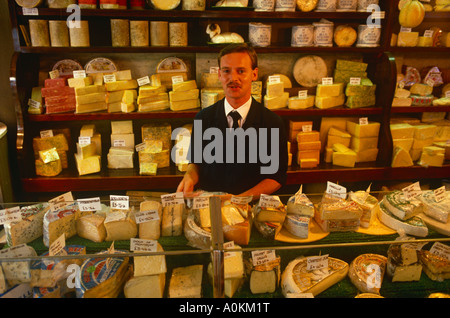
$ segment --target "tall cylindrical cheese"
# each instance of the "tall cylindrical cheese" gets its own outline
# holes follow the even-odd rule
[[[86,47],[90,46],[89,29],[89,22],[87,21],[79,21],[80,25],[80,29],[75,27],[69,28],[70,39],[70,43],[72,47]]]
[[[130,44],[130,27],[129,20],[127,19],[111,19],[110,23],[111,25],[111,30],[112,46],[115,47],[122,47],[129,46]]]
[[[174,22],[169,24],[169,42],[170,46],[187,46],[188,42],[188,24],[185,22]]]
[[[39,47],[46,47],[50,46],[49,34],[48,21],[46,20],[29,20],[30,35],[31,41],[32,46]]]
[[[65,20],[59,21],[61,20],[50,20],[49,23],[49,29],[51,45],[53,47],[67,47],[70,45],[69,38],[69,33],[67,25]]]
[[[267,25],[260,23],[249,23],[249,39],[252,45],[258,47],[265,47],[270,45],[271,43],[271,32],[272,30],[271,25]]]
[[[149,26],[148,21],[136,21],[132,20],[131,22],[130,20],[130,42],[131,46],[138,47],[148,46],[149,44]]]
[[[168,46],[169,42],[169,38],[168,23],[167,21],[151,21],[150,24],[150,30],[151,46]]]
[[[204,0],[182,0],[182,10],[187,10],[204,11],[206,6],[206,1]]]
[[[66,8],[70,5],[75,4],[78,2],[75,0],[46,0],[47,6],[50,8]]]

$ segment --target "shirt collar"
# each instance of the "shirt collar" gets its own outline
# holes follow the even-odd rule
[[[241,120],[240,126],[242,127],[243,123],[244,123],[250,109],[250,108],[252,101],[252,97],[250,96],[249,100],[242,105],[235,109],[229,104],[226,98],[224,102],[225,116],[228,116],[229,112],[233,111],[234,110],[238,111],[241,116],[242,119]],[[232,120],[229,116],[228,119],[228,120]]]

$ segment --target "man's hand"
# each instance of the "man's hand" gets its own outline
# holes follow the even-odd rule
[[[195,185],[197,184],[199,179],[198,172],[198,167],[194,164],[189,164],[186,172],[182,180],[179,184],[177,188],[177,192],[189,193],[193,193]]]

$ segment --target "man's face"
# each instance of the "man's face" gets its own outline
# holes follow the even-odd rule
[[[221,60],[219,72],[219,78],[228,101],[233,106],[239,106],[246,102],[251,96],[251,82],[257,80],[258,69],[257,68],[253,70],[251,66],[251,60],[248,54],[243,52],[237,52],[228,54],[222,57]]]

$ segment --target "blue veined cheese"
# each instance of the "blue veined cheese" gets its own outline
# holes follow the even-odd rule
[[[202,294],[202,287],[203,265],[190,265],[192,266],[180,267],[174,268],[170,280],[168,294],[168,298],[201,298]]]
[[[328,268],[316,270],[307,270],[307,257],[301,256],[290,262],[289,262],[282,274],[281,281],[282,294],[286,297],[291,294],[297,294],[310,293],[315,296],[344,279],[347,275],[350,266],[345,261],[330,257],[328,259]]]
[[[83,213],[78,210],[78,204],[75,202],[61,209],[55,210],[56,211],[49,210],[45,213],[43,221],[43,241],[44,245],[48,247],[63,234],[65,234],[65,238],[68,239],[76,235],[76,220],[81,216],[88,213]]]
[[[80,286],[76,288],[76,294],[77,298],[117,298],[119,294],[123,291],[123,286],[132,273],[129,267],[129,258],[122,256],[108,258],[102,257],[92,258],[85,260],[80,269],[78,278],[80,282]],[[107,250],[97,254],[108,254]],[[121,251],[116,249],[115,253],[124,253]],[[109,261],[109,265],[107,268],[107,261]]]
[[[298,196],[297,203],[296,200],[296,196],[291,196],[288,201],[287,204],[287,213],[290,214],[296,214],[304,216],[314,216],[314,205],[306,195],[306,194],[303,193]]]
[[[443,223],[447,223],[449,219],[450,209],[450,191],[446,191],[445,196],[443,200],[438,203],[435,198],[434,191],[430,190],[423,192],[419,199],[423,204],[423,213]]]
[[[31,280],[30,261],[3,261],[1,264],[3,271],[4,276],[8,286],[12,286],[24,283],[29,283]],[[12,258],[25,257],[32,257],[37,256],[37,254],[33,247],[29,246],[25,244],[22,244],[17,246],[4,249],[0,251],[0,257]]]
[[[33,205],[27,206],[20,209],[22,220],[18,222],[4,224],[6,239],[8,246],[14,246],[31,242],[43,235],[43,218],[49,207],[47,203],[41,203]]]
[[[183,216],[185,208],[185,204],[178,204],[174,205],[163,207],[161,226],[161,236],[179,236],[183,234]]]
[[[294,214],[287,214],[283,225],[286,230],[293,235],[300,238],[308,238],[310,217],[302,216]]]
[[[72,272],[67,271],[67,267],[72,264],[81,265],[84,259],[50,259],[48,260],[44,259],[31,262],[31,276],[30,287],[40,287],[55,288],[59,282],[69,277]],[[66,245],[64,249],[68,255],[77,255],[86,254],[86,247],[78,245]],[[48,256],[50,252],[46,252],[40,256]]]
[[[383,201],[384,206],[388,209],[390,213],[402,220],[406,220],[422,212],[423,204],[417,198],[407,199],[402,191],[396,190],[389,193],[384,196]]]
[[[407,234],[422,237],[426,237],[428,234],[428,229],[424,221],[418,216],[414,216],[406,220],[402,220],[391,213],[385,206],[382,200],[379,205],[380,209],[379,208],[378,216],[381,222],[385,225],[392,229],[397,230],[403,230]]]

